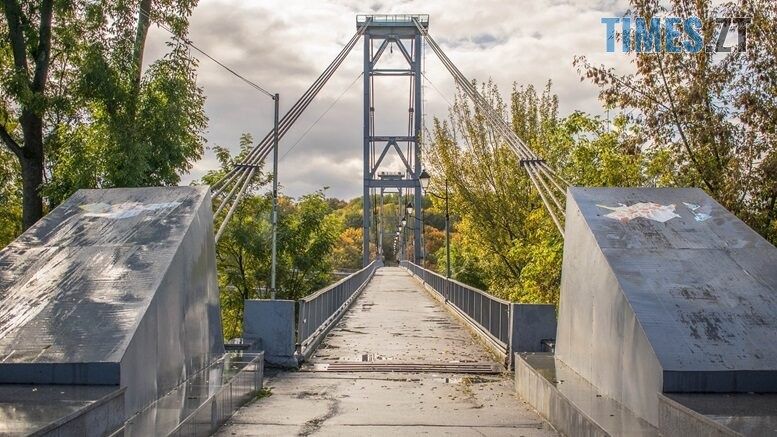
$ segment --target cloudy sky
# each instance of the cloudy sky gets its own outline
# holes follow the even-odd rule
[[[622,15],[626,7],[622,0],[528,0],[524,1],[492,0],[407,0],[401,1],[201,0],[191,19],[191,40],[201,48],[258,84],[281,95],[281,112],[285,112],[325,68],[354,33],[356,14],[385,13],[421,13],[430,15],[430,32],[465,76],[483,81],[491,77],[504,93],[508,93],[514,82],[541,87],[550,78],[559,97],[562,116],[576,109],[601,114],[595,86],[581,81],[572,63],[574,55],[584,55],[593,61],[624,70],[630,68],[625,54],[605,54],[604,26],[601,17]],[[296,196],[327,186],[329,195],[349,199],[361,194],[362,168],[362,80],[356,80],[362,69],[362,44],[358,45],[281,143],[280,181],[286,194]],[[201,61],[198,81],[207,96],[206,111],[210,121],[206,136],[209,146],[220,145],[236,150],[239,137],[245,131],[260,139],[272,126],[272,102],[207,59]],[[402,134],[406,127],[408,89],[406,82],[390,79],[378,93],[376,106],[377,134]],[[433,116],[445,116],[455,90],[453,80],[430,50],[426,52],[425,70],[431,84],[424,81],[425,115],[430,122]],[[182,182],[187,183],[218,165],[209,150]],[[160,56],[167,34],[161,29],[151,28],[148,60]],[[381,170],[400,170],[398,159],[388,160]],[[388,63],[402,55],[397,50],[386,59]]]

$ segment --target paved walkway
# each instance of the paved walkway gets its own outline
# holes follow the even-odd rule
[[[259,436],[403,436],[407,435],[496,436],[547,436],[556,434],[531,408],[515,395],[511,374],[489,374],[479,375],[431,371],[416,373],[402,367],[421,365],[442,368],[452,362],[459,366],[495,364],[494,360],[470,333],[403,270],[398,268],[381,268],[343,318],[300,372],[283,372],[267,378],[264,386],[272,388],[270,396],[254,402],[239,410],[219,432],[220,436],[244,435]],[[399,372],[346,372],[322,371],[331,363],[347,364],[398,363]]]

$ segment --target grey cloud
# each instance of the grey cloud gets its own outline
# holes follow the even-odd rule
[[[482,81],[491,77],[504,93],[508,93],[514,81],[541,87],[550,78],[559,97],[562,115],[578,109],[600,114],[597,87],[581,81],[572,64],[573,55],[582,55],[627,72],[631,67],[626,56],[609,56],[605,53],[600,17],[624,10],[625,2],[618,0],[602,0],[592,4],[583,0],[518,2],[502,0],[409,0],[398,2],[345,0],[312,2],[305,0],[201,0],[192,20],[191,38],[203,48],[258,83],[281,94],[281,109],[286,111],[333,58],[355,31],[355,13],[430,13],[431,33],[442,45],[447,54],[468,77]],[[281,184],[288,195],[296,196],[330,185],[329,195],[352,197],[360,195],[362,175],[362,79],[358,80],[314,127],[310,127],[359,74],[362,68],[362,47],[360,43],[306,112],[281,143]],[[207,96],[206,110],[210,120],[207,136],[210,145],[217,144],[236,150],[240,133],[249,132],[258,140],[271,128],[272,103],[208,61],[202,59],[199,80]],[[424,81],[427,128],[434,116],[445,118],[455,92],[453,80],[429,50],[426,54],[426,75],[437,90]],[[406,85],[379,95],[379,127],[401,134],[406,130]],[[149,60],[161,55],[166,35],[158,29],[152,32],[149,44]],[[183,182],[198,178],[217,163],[210,151]],[[398,160],[389,158],[385,170],[400,169]],[[293,145],[309,127],[310,131],[298,144]]]

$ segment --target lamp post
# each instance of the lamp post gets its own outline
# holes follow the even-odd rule
[[[276,280],[277,258],[277,223],[278,187],[278,157],[279,135],[278,129],[279,121],[279,93],[273,95],[274,105],[274,117],[273,140],[274,145],[273,150],[273,194],[272,215],[271,219],[272,225],[272,250],[271,273],[271,299],[276,299]]]
[[[446,255],[446,277],[450,278],[451,274],[450,265],[450,229],[449,206],[449,199],[448,182],[446,178],[445,183],[445,195],[443,196],[438,195],[428,190],[431,180],[430,176],[424,169],[419,176],[419,179],[421,186],[425,193],[442,200],[445,202],[445,233]]]

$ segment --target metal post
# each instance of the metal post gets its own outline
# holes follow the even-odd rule
[[[412,64],[414,83],[414,135],[416,139],[415,146],[415,154],[414,171],[417,184],[414,191],[415,196],[414,201],[416,214],[421,218],[421,222],[417,225],[414,233],[415,255],[422,266],[424,257],[423,250],[423,220],[422,189],[418,178],[422,169],[421,139],[422,119],[422,80],[421,76],[422,62],[422,36],[420,33],[415,35],[413,42],[415,59]]]
[[[271,299],[276,299],[276,280],[277,258],[277,225],[278,177],[278,158],[279,138],[278,134],[279,116],[279,93],[274,94],[274,117],[273,140],[274,145],[273,150],[273,194],[272,217],[272,252],[271,275]]]
[[[450,223],[449,214],[449,197],[448,182],[446,178],[445,183],[445,216],[446,250],[446,278],[450,279],[451,275],[450,256],[450,230],[449,221]]]
[[[364,180],[363,193],[363,266],[366,267],[370,262],[370,255],[369,251],[370,239],[370,182],[371,177],[370,148],[370,119],[371,107],[370,88],[372,77],[371,73],[372,63],[370,50],[371,44],[370,34],[366,33],[363,35],[364,41],[364,130],[364,155],[363,176]]]
[[[384,188],[380,188],[380,197],[379,210],[377,224],[377,230],[378,234],[377,243],[377,259],[382,261],[383,257],[383,237],[384,227],[383,218],[384,196]]]

